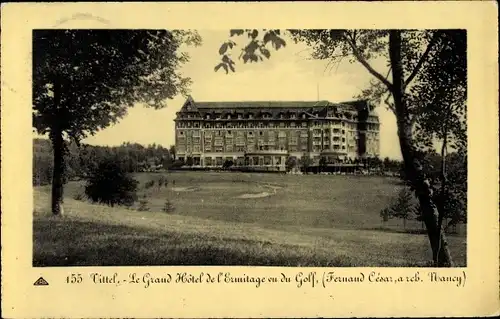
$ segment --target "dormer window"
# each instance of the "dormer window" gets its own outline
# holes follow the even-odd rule
[[[248,114],[248,118],[251,119],[253,118],[252,114]]]
[[[302,118],[305,119],[306,119],[306,114],[302,114]]]
[[[229,113],[227,116],[227,119],[231,119],[231,115]]]
[[[295,119],[296,117],[296,116],[293,112],[290,117],[290,118]]]
[[[240,114],[238,114],[238,119],[242,119],[242,115]]]
[[[210,119],[210,115],[208,113],[206,116],[206,119]]]

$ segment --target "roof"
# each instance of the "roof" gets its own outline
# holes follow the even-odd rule
[[[196,101],[195,104],[200,109],[212,109],[219,108],[223,109],[230,108],[304,108],[319,107],[332,106],[335,104],[328,101],[232,101],[216,102],[200,101]]]
[[[366,108],[367,104],[367,101],[363,100],[350,101],[338,103],[334,103],[326,100],[316,101],[194,101],[190,95],[183,106],[183,111],[209,110],[220,109],[246,109],[257,108],[278,109],[282,108],[287,109],[301,109],[320,108],[337,106],[338,107],[346,106],[353,109],[360,111]]]
[[[335,103],[326,100],[318,101],[194,101],[190,95],[178,113],[197,113],[203,117],[208,113],[219,113],[223,115],[238,112],[258,112],[271,113],[276,116],[283,112],[294,110],[294,112],[305,113],[312,112],[325,115],[328,111],[333,109],[336,115],[346,112],[364,112],[368,111],[368,114],[372,115],[368,109],[369,103],[364,100],[359,100]]]

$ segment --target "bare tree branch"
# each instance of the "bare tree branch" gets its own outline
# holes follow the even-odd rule
[[[427,46],[426,49],[420,58],[415,67],[410,75],[406,80],[404,84],[403,89],[405,89],[411,82],[418,73],[424,62],[425,62],[433,47],[437,42],[439,38],[440,34],[439,32],[435,32],[432,37],[431,40]]]
[[[345,41],[348,43],[352,50],[354,55],[359,62],[375,77],[379,80],[385,85],[386,85],[389,90],[392,90],[392,84],[382,75],[374,69],[373,68],[366,60],[358,49],[355,43],[350,40],[348,36],[344,36]]]

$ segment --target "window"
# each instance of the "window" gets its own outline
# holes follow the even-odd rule
[[[263,132],[261,131],[259,131],[259,135],[262,136],[263,134]]]
[[[179,132],[180,135],[184,135],[184,132],[182,131]]]
[[[249,131],[251,132],[248,132],[248,135],[251,136],[253,135],[253,132]]]

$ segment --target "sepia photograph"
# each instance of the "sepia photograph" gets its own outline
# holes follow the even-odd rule
[[[32,31],[33,211],[33,267],[88,266],[250,266],[308,267],[467,267],[467,100],[467,29],[101,29],[36,29]]]

